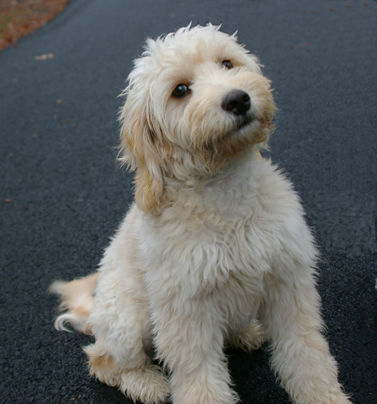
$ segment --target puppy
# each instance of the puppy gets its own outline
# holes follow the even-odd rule
[[[136,60],[124,94],[127,98],[121,113],[120,159],[135,172],[135,201],[105,253],[97,273],[68,283],[56,281],[50,289],[61,296],[63,312],[56,320],[56,329],[64,329],[66,321],[79,331],[93,334],[96,342],[84,349],[88,357],[90,374],[108,385],[116,386],[130,398],[149,404],[164,402],[170,397],[175,404],[229,404],[237,402],[237,395],[232,389],[223,347],[227,344],[247,349],[257,349],[265,338],[272,346],[272,367],[295,404],[350,404],[337,379],[337,365],[322,334],[323,324],[320,314],[320,300],[315,286],[317,252],[298,197],[291,184],[279,170],[258,153],[266,145],[271,132],[275,107],[269,80],[263,76],[257,60],[231,36],[221,32],[217,26],[209,26],[187,27],[153,41],[149,39],[144,54]],[[152,364],[150,354],[154,350],[165,371]]]

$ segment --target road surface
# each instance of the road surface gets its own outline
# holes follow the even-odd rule
[[[376,30],[377,2],[370,1],[233,0],[182,1],[74,0],[54,21],[0,54],[0,166],[1,178],[0,211],[0,291],[1,313],[0,326],[1,358],[0,377],[1,401],[7,403],[128,403],[117,390],[103,385],[88,376],[82,346],[88,343],[88,337],[56,332],[53,327],[57,299],[46,294],[47,287],[56,278],[70,279],[94,270],[109,239],[132,201],[132,177],[115,162],[118,139],[117,111],[122,101],[118,96],[146,37],[168,32],[186,24],[222,23],[223,30],[230,33],[238,30],[240,40],[259,57],[264,66],[264,72],[272,81],[279,110],[275,120],[277,129],[271,140],[271,158],[285,170],[303,199],[308,221],[316,235],[322,254],[319,285],[330,346],[339,363],[340,379],[357,404],[377,403],[377,293],[375,279],[377,275],[376,204],[377,199],[376,128],[377,51]],[[268,348],[250,354],[228,351],[231,374],[243,403],[288,404],[287,395],[277,384],[268,364]]]

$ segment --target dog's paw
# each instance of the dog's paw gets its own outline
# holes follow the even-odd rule
[[[350,402],[350,397],[346,395],[343,392],[339,392],[337,393],[329,399],[328,404],[352,404],[351,400]]]
[[[239,332],[232,335],[229,342],[233,347],[241,349],[245,351],[250,351],[259,349],[262,345],[264,341],[261,326],[258,321],[253,321],[253,322],[246,327],[246,328]]]
[[[166,402],[170,395],[170,390],[167,378],[166,377],[158,366],[153,365],[149,365],[143,368],[138,368],[126,370],[122,372],[120,380],[120,390],[134,401],[140,401],[146,404],[161,404]]]
[[[95,344],[87,346],[84,350],[88,357],[88,363],[89,371],[90,375],[94,377],[100,381],[110,386],[115,386],[119,385],[120,381],[120,371],[113,358],[109,355],[101,355],[97,353],[97,349]]]
[[[333,387],[330,392],[324,395],[323,391],[311,392],[306,392],[302,395],[291,398],[294,403],[319,404],[352,404],[349,396],[344,393],[339,385]]]
[[[239,397],[235,391],[231,390],[229,386],[215,382],[212,386],[207,381],[203,380],[202,383],[184,384],[177,386],[177,390],[173,391],[173,402],[181,404],[235,404],[240,403]]]

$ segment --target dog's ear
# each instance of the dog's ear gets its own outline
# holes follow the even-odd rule
[[[156,214],[163,194],[163,182],[161,166],[161,157],[158,151],[157,146],[155,130],[148,102],[144,103],[132,96],[126,89],[127,99],[120,113],[121,131],[121,139],[119,159],[131,169],[136,170],[135,181],[135,198],[137,206],[144,211]]]
[[[262,74],[262,70],[261,69],[263,66],[260,62],[258,57],[248,52],[246,53],[247,61],[247,65],[251,72],[252,71],[256,73],[261,74]]]

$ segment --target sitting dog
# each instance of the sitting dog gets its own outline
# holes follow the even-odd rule
[[[247,349],[257,349],[265,339],[272,346],[272,366],[294,404],[350,404],[337,379],[337,365],[322,334],[323,322],[320,315],[320,300],[316,288],[316,248],[299,199],[291,184],[278,169],[260,155],[259,150],[266,146],[271,131],[275,107],[269,80],[263,76],[257,59],[238,43],[235,35],[229,36],[212,25],[203,27],[187,27],[155,40],[148,39],[145,52],[136,60],[124,94],[127,98],[120,115],[121,127],[120,159],[135,171],[135,201],[105,253],[98,272],[71,282],[55,281],[50,290],[60,295],[65,312],[56,319],[56,329],[64,329],[68,321],[75,329],[95,336],[95,343],[84,348],[89,360],[89,373],[108,385],[116,386],[130,398],[147,403],[162,403],[171,398],[174,404],[229,404],[238,401],[237,394],[232,390],[224,348],[226,344]],[[164,370],[150,361],[152,351],[164,365]]]

